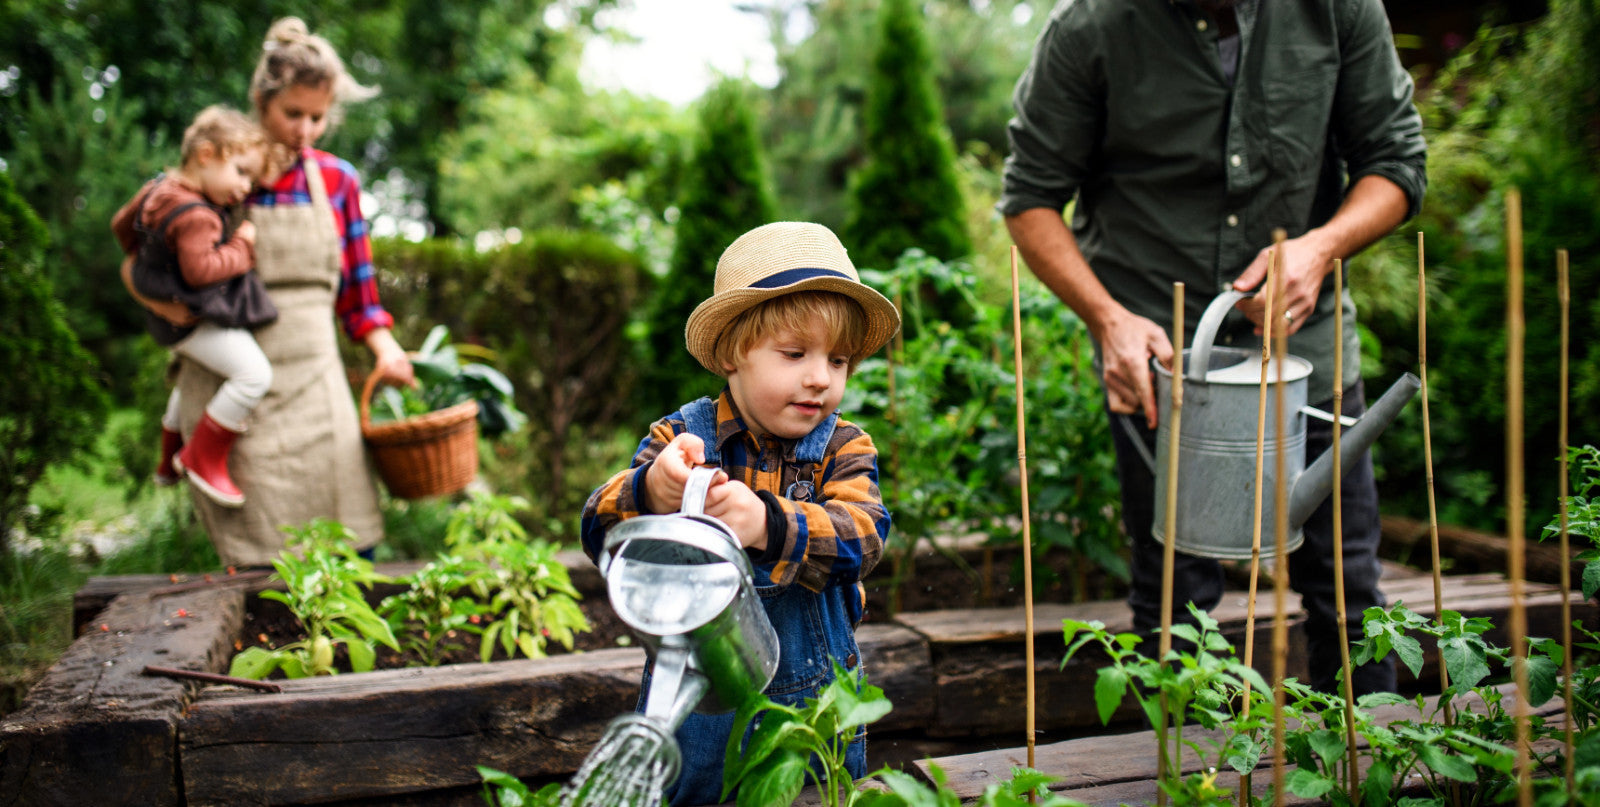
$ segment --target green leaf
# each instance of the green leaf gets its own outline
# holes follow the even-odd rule
[[[1392,802],[1391,790],[1393,785],[1394,769],[1390,762],[1384,759],[1379,759],[1374,761],[1361,781],[1362,803],[1365,807],[1384,807]]]
[[[440,324],[431,328],[422,345],[417,352],[420,356],[432,356],[449,337],[449,330],[447,326]]]
[[[229,675],[236,677],[257,680],[262,680],[278,667],[281,651],[273,651],[258,647],[249,647],[234,656],[230,665]]]
[[[1332,790],[1336,784],[1334,780],[1306,768],[1298,768],[1289,776],[1286,788],[1296,796],[1307,799],[1319,799]]]
[[[1120,667],[1108,666],[1099,669],[1094,691],[1098,711],[1103,724],[1108,724],[1111,717],[1124,698],[1129,681],[1126,673]]]
[[[1424,652],[1420,643],[1417,639],[1401,634],[1395,634],[1391,639],[1393,649],[1397,656],[1411,671],[1414,676],[1420,676],[1424,659]]]
[[[1248,774],[1258,766],[1264,745],[1256,742],[1244,734],[1236,734],[1229,739],[1227,746],[1226,764],[1241,775]]]
[[[1443,749],[1435,745],[1421,745],[1418,750],[1418,759],[1435,773],[1450,779],[1463,782],[1471,782],[1477,779],[1472,764],[1462,757],[1446,753]]]
[[[370,645],[361,641],[346,641],[345,645],[354,672],[368,672],[372,670],[375,664],[375,649]]]
[[[1441,655],[1445,662],[1450,681],[1453,685],[1464,688],[1474,687],[1488,675],[1490,670],[1486,662],[1485,647],[1481,641],[1467,636],[1451,636],[1441,638],[1438,643]]]
[[[1347,748],[1345,737],[1337,732],[1325,729],[1311,732],[1308,739],[1312,749],[1322,760],[1325,767],[1331,769],[1344,755]]]
[[[1588,563],[1583,569],[1581,585],[1585,599],[1592,600],[1600,590],[1600,561]]]
[[[1532,656],[1524,660],[1529,688],[1529,701],[1532,706],[1540,706],[1551,700],[1558,688],[1558,677],[1560,669],[1555,661],[1545,656]]]
[[[786,749],[779,749],[773,755],[751,770],[750,774],[741,781],[736,803],[740,807],[790,807],[802,789],[807,768],[806,755]]]

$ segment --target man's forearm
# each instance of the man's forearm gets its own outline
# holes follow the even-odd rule
[[[1327,223],[1306,234],[1318,241],[1323,251],[1332,258],[1345,259],[1388,234],[1405,221],[1408,208],[1408,201],[1405,192],[1391,180],[1377,175],[1368,175],[1359,179],[1347,194],[1339,209]]]
[[[1013,239],[1032,272],[1060,299],[1082,319],[1098,339],[1108,320],[1126,311],[1110,294],[1095,275],[1080,251],[1076,241],[1059,212],[1046,208],[1034,208],[1004,219]]]

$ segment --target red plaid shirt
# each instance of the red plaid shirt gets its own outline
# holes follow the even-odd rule
[[[306,154],[313,158],[321,169],[341,244],[341,275],[335,303],[335,312],[351,339],[361,341],[372,329],[393,327],[393,318],[380,304],[367,223],[360,208],[361,193],[358,174],[350,163],[328,153],[308,148]],[[269,188],[256,190],[247,201],[251,206],[304,205],[312,203],[303,162],[298,162]]]

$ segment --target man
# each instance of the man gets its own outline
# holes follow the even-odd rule
[[[1284,283],[1275,330],[1289,333],[1288,351],[1313,362],[1308,399],[1331,409],[1334,316],[1344,318],[1343,412],[1358,416],[1364,407],[1353,301],[1333,299],[1333,259],[1349,257],[1418,212],[1425,187],[1425,150],[1409,77],[1399,63],[1381,0],[1064,0],[1058,3],[1016,88],[1000,211],[1031,270],[1087,323],[1096,342],[1110,417],[1125,418],[1151,447],[1158,417],[1149,359],[1171,366],[1174,350],[1170,342],[1172,283],[1183,281],[1189,331],[1209,301],[1224,290],[1255,290],[1265,278],[1272,230],[1282,227],[1291,235],[1280,263]],[[1331,504],[1325,501],[1305,526],[1306,542],[1290,559],[1291,580],[1306,604],[1312,684],[1334,692],[1339,656],[1333,586]],[[1161,546],[1151,537],[1153,480],[1121,425],[1113,423],[1126,527],[1133,544],[1131,605],[1136,629],[1148,633],[1160,625]],[[1358,637],[1362,609],[1384,603],[1377,587],[1378,511],[1370,458],[1364,454],[1342,483],[1347,611]],[[1222,574],[1218,562],[1179,554],[1175,564],[1175,619],[1186,618],[1185,600],[1209,610],[1221,600]],[[1242,300],[1219,332],[1218,343],[1258,346],[1265,297]],[[1352,680],[1358,693],[1393,689],[1393,660],[1357,670]],[[1312,459],[1331,443],[1331,426],[1311,420],[1306,453]],[[1070,231],[1060,212],[1076,197]]]

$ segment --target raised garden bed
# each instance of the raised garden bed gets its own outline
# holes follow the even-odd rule
[[[0,723],[0,804],[77,804],[89,792],[105,803],[161,805],[333,803],[348,804],[477,804],[475,764],[489,765],[528,779],[559,779],[573,772],[610,719],[633,706],[645,653],[636,647],[613,647],[543,659],[389,670],[283,682],[278,694],[141,676],[144,664],[221,672],[245,627],[250,585],[224,586],[175,592],[166,577],[93,581],[84,591],[85,614],[96,598],[112,598],[19,711]],[[859,635],[872,683],[884,689],[896,708],[873,728],[870,765],[1023,745],[1025,671],[1021,607],[912,611],[864,625]],[[1083,603],[1039,603],[1035,610],[1038,742],[1047,745],[1102,731],[1090,694],[1098,664],[1087,654],[1060,670],[1062,618],[1099,619],[1115,630],[1128,629],[1128,610],[1119,600]],[[1510,602],[1503,582],[1493,575],[1450,578],[1445,601],[1453,609],[1503,622]],[[1550,636],[1559,621],[1559,595],[1549,586],[1529,586],[1529,631]],[[1383,585],[1391,601],[1403,600],[1418,613],[1431,612],[1431,580],[1397,576]],[[579,555],[569,565],[592,607],[605,604],[592,566]],[[1214,614],[1235,636],[1243,629],[1244,595],[1230,594]],[[1574,616],[1596,624],[1595,606],[1574,600]],[[1270,646],[1270,619],[1259,615],[1257,648]],[[1041,756],[1040,768],[1057,775],[1070,773]],[[105,793],[106,776],[115,776],[117,793]]]

